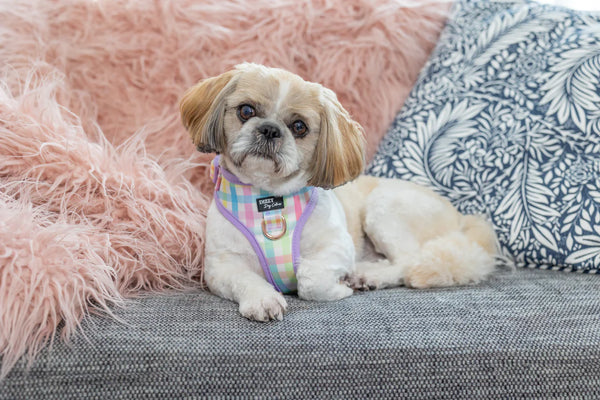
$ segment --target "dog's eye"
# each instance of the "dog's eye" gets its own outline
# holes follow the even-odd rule
[[[304,122],[300,120],[295,120],[297,121],[293,122],[290,128],[292,132],[295,137],[302,137],[306,135],[308,131],[308,128]]]
[[[256,110],[251,106],[247,104],[246,104],[239,106],[237,114],[238,114],[238,116],[242,122],[245,122],[256,115]]]

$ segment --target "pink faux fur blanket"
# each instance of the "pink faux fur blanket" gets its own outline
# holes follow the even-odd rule
[[[448,8],[444,0],[261,0],[163,0],[36,0],[21,2],[0,1],[0,332],[1,376],[5,375],[23,353],[32,357],[54,337],[59,322],[64,321],[63,339],[73,335],[86,312],[101,311],[110,314],[110,307],[141,290],[162,290],[200,285],[204,224],[210,189],[206,166],[211,157],[197,154],[179,121],[177,102],[184,90],[200,79],[220,73],[244,60],[282,67],[330,87],[367,132],[369,158],[405,98],[440,31]]]

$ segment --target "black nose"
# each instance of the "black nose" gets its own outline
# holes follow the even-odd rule
[[[264,123],[257,128],[258,132],[263,135],[267,138],[270,139],[277,138],[281,137],[281,133],[280,129],[276,125],[269,123]]]

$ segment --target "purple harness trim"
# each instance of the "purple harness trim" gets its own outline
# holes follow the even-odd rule
[[[292,257],[293,261],[294,271],[297,275],[297,270],[299,262],[300,254],[300,240],[301,234],[306,223],[308,219],[312,213],[318,201],[318,191],[313,187],[311,191],[311,196],[309,201],[305,209],[300,218],[297,222],[293,235],[292,240]]]

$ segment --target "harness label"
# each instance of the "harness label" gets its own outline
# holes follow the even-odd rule
[[[283,197],[272,196],[268,197],[260,198],[256,199],[257,207],[259,212],[263,212],[282,209],[284,208],[284,204]]]

